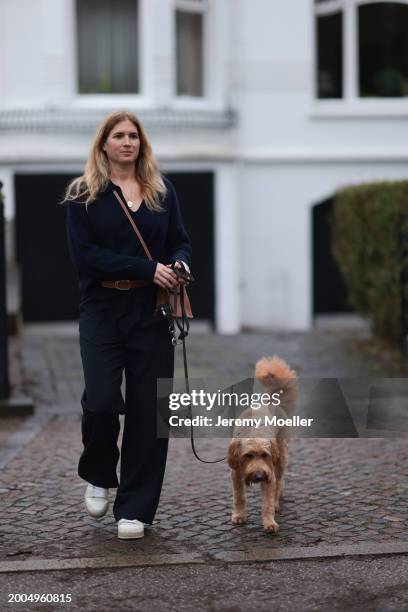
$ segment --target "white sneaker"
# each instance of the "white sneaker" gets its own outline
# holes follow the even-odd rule
[[[122,518],[118,522],[118,538],[123,539],[133,539],[140,538],[144,536],[144,523],[136,519],[132,520]]]
[[[107,511],[109,504],[108,497],[108,493],[109,489],[107,489],[88,484],[85,493],[85,504],[87,512],[94,518],[99,518],[105,515]]]

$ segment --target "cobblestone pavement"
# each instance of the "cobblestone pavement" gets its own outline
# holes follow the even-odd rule
[[[280,525],[279,535],[264,534],[261,526],[259,489],[252,487],[248,496],[248,523],[242,527],[230,524],[231,493],[228,468],[225,462],[213,465],[200,464],[192,455],[189,440],[171,439],[161,502],[153,528],[147,529],[145,539],[124,542],[117,539],[115,523],[111,513],[98,522],[85,514],[83,507],[84,482],[76,475],[77,461],[81,448],[79,399],[83,383],[76,327],[73,333],[64,335],[27,331],[21,339],[13,339],[10,346],[11,372],[14,392],[27,392],[35,399],[36,411],[33,422],[43,419],[31,439],[18,449],[0,474],[0,561],[13,560],[115,556],[134,551],[167,554],[198,551],[212,555],[222,551],[243,551],[268,548],[321,546],[372,542],[408,541],[408,446],[405,439],[296,439],[292,446],[283,505],[277,519]],[[309,333],[242,334],[238,336],[191,335],[188,346],[191,376],[220,376],[232,382],[252,375],[254,363],[262,356],[276,353],[287,360],[304,377],[346,377],[407,376],[406,366],[376,348],[364,332],[316,332]],[[199,439],[196,444],[202,457],[214,459],[225,455],[227,439]],[[3,438],[8,427],[11,435],[15,428],[14,420],[4,420]],[[182,376],[181,351],[177,350],[176,374]]]

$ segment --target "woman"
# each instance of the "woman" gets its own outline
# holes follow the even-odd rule
[[[139,120],[130,112],[114,112],[103,121],[96,134],[83,175],[68,185],[65,199],[68,203],[67,218],[68,248],[79,277],[80,301],[79,337],[85,384],[82,396],[82,439],[84,448],[79,461],[78,473],[88,484],[85,494],[86,509],[91,516],[100,517],[106,514],[108,506],[108,488],[117,488],[113,511],[118,527],[118,538],[137,538],[144,536],[144,524],[152,524],[159,500],[167,454],[168,438],[157,437],[157,378],[173,378],[174,366],[174,351],[166,320],[154,315],[157,286],[169,289],[175,288],[180,281],[171,267],[172,262],[189,270],[191,251],[190,241],[184,227],[175,190],[170,181],[162,176],[153,157],[151,147]],[[152,255],[152,262],[148,259],[125,213],[115,195],[115,191],[125,202]],[[119,453],[117,442],[120,428],[119,413],[125,413],[119,483],[116,474]],[[126,378],[125,403],[121,391],[123,370]]]

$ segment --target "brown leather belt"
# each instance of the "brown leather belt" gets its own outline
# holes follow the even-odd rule
[[[146,286],[152,284],[148,281],[140,280],[113,280],[111,281],[102,281],[100,285],[107,288],[111,288],[123,290],[127,290],[133,288],[138,288]]]

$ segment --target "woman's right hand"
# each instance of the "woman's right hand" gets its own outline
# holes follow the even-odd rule
[[[158,262],[156,268],[154,277],[153,282],[163,288],[170,290],[178,286],[178,281],[177,276],[173,270],[165,265]]]

